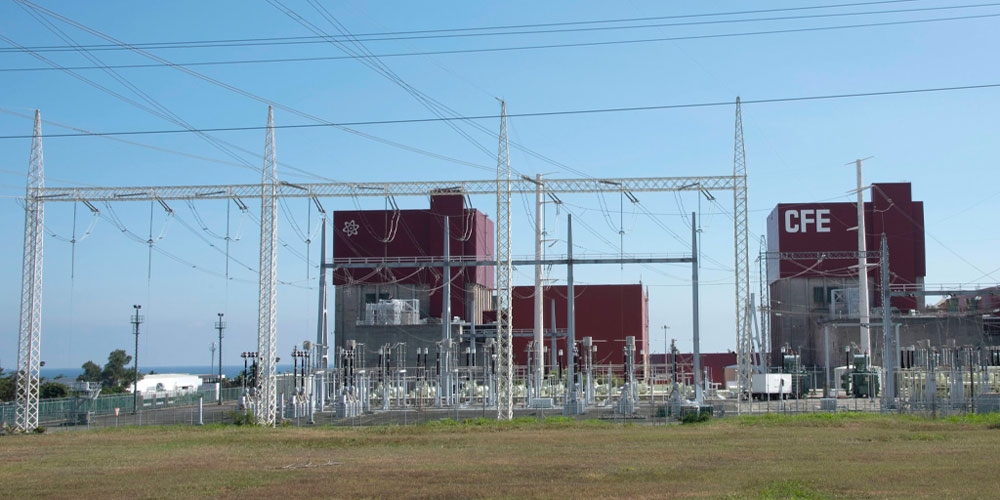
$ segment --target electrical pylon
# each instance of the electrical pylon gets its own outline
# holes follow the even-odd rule
[[[742,411],[744,396],[750,395],[751,383],[751,359],[753,355],[751,333],[751,325],[752,317],[749,313],[750,295],[748,236],[747,211],[748,207],[747,192],[747,179],[740,99],[737,95],[736,106],[733,179],[734,183],[734,208],[735,278],[736,301],[737,351],[738,377],[737,386],[740,400],[738,411]]]
[[[41,322],[42,276],[44,223],[42,193],[44,186],[44,169],[40,112],[36,109],[25,199],[25,220],[22,277],[21,309],[18,348],[18,369],[16,377],[16,406],[15,429],[19,432],[27,432],[38,428]]]
[[[272,107],[268,106],[268,111],[261,190],[259,294],[258,341],[258,354],[261,365],[261,376],[257,376],[256,419],[259,424],[265,426],[273,426],[276,422],[277,402],[276,393],[276,302],[277,294],[276,285],[277,249],[275,245],[277,238],[277,227],[276,208],[278,197],[278,185]]]
[[[497,379],[498,391],[497,420],[511,420],[513,415],[513,387],[512,374],[513,370],[512,349],[512,313],[510,279],[512,271],[511,252],[511,225],[510,218],[511,174],[508,149],[506,114],[505,102],[501,99],[500,132],[499,139],[497,173],[496,251],[497,339],[499,360]]]

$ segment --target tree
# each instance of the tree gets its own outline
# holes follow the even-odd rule
[[[108,357],[108,360],[101,373],[101,382],[105,392],[112,393],[117,393],[126,392],[127,387],[131,385],[136,379],[136,374],[134,369],[127,368],[127,366],[132,360],[132,356],[128,355],[123,349],[118,349],[111,352]],[[138,378],[141,379],[141,373]]]
[[[68,392],[66,386],[60,382],[48,381],[43,377],[39,377],[39,398],[42,399],[67,397]],[[4,374],[3,368],[0,368],[0,401],[11,401],[15,400],[16,394],[16,373]]]
[[[77,381],[96,382],[102,382],[102,368],[92,361],[87,361],[82,365],[83,373],[77,377]]]
[[[0,369],[0,401],[13,401],[15,398],[15,373],[4,374],[2,366]]]
[[[41,399],[64,398],[68,395],[67,387],[59,382],[49,381],[41,384],[39,388],[39,396]]]

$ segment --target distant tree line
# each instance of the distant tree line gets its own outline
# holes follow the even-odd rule
[[[17,372],[12,372],[6,373],[4,368],[0,366],[0,401],[5,402],[14,401],[16,397],[16,384]],[[66,385],[57,380],[50,381],[42,377],[39,382],[39,396],[41,399],[60,398],[68,396],[68,389]]]
[[[101,384],[102,392],[113,394],[126,392],[136,380],[136,369],[127,367],[133,358],[122,349],[118,349],[111,352],[108,357],[107,363],[102,367],[92,361],[87,361],[82,365],[83,373],[77,377],[76,381],[96,382]],[[62,398],[68,396],[70,390],[65,383],[61,382],[61,376],[52,381],[40,378],[39,391],[40,399]],[[16,372],[5,373],[4,369],[0,366],[0,401],[13,401],[16,397]],[[142,380],[142,374],[138,374],[138,380]]]

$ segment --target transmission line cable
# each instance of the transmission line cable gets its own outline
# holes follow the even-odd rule
[[[97,57],[82,49],[78,49],[78,53],[100,67],[110,77],[145,101],[150,107],[143,106],[140,108],[195,133],[207,142],[235,160],[252,168],[251,164],[233,152],[214,138],[203,132],[199,132],[192,126],[119,73],[109,68]],[[18,5],[47,29],[65,42],[76,45],[74,40],[25,2],[19,2]]]
[[[417,148],[392,141],[346,127],[338,125],[313,115],[267,99],[252,93],[172,62],[143,50],[135,48],[111,36],[82,24],[74,20],[26,0],[18,0],[19,3],[27,5],[33,9],[95,36],[124,47],[140,55],[179,70],[191,76],[261,103],[270,105],[281,110],[310,120],[322,124],[335,127],[346,132],[371,140],[412,152],[459,164],[490,170],[492,169]],[[1,34],[0,38],[9,40]]]
[[[887,0],[889,1],[817,6],[664,16],[509,25],[378,32],[356,34],[272,37],[132,43],[132,47],[153,50],[247,47],[315,44],[350,41],[355,42],[386,41],[544,34],[673,27],[754,22],[766,22],[841,17],[866,16],[992,7],[1000,4],[996,3],[845,12],[777,17],[762,17],[678,23],[636,24],[624,24],[683,19],[691,19],[801,11],[912,2],[917,0]],[[94,44],[81,46],[87,50],[102,51],[120,51],[128,48],[110,44]],[[71,46],[48,45],[44,46],[28,47],[39,52],[62,52],[76,50]],[[0,53],[16,51],[18,49],[0,48]]]
[[[854,24],[737,32],[631,39],[527,45],[499,47],[471,48],[418,51],[375,54],[377,58],[404,57],[519,51],[546,50],[572,48],[654,43],[676,41],[789,34],[838,30],[886,27],[904,25],[984,19],[1000,17],[1000,13],[985,14]],[[184,67],[309,62],[356,59],[356,55],[324,56],[208,61],[191,61],[179,63],[165,62],[111,65],[107,67],[117,69],[131,69],[165,67]],[[0,72],[48,71],[53,68],[41,67],[29,67],[25,68],[0,68]],[[66,68],[76,70],[101,69],[97,66],[76,66]],[[142,50],[126,44],[122,45],[129,50]]]
[[[1000,88],[1000,83],[989,83],[958,86],[912,89],[903,89],[837,94],[740,100],[742,105],[817,101],[930,93],[949,92]],[[621,107],[579,109],[573,110],[532,112],[508,114],[508,118],[536,118],[556,116],[653,111],[732,106],[732,101],[709,102]],[[358,121],[354,122],[275,125],[274,129],[286,129],[375,125],[419,123],[452,120],[483,120],[498,119],[498,115],[476,115],[459,118],[432,118]],[[46,139],[68,137],[148,135],[185,133],[192,132],[184,129],[152,129],[144,130],[80,133],[46,134]],[[244,126],[240,127],[219,127],[196,129],[205,132],[228,131],[246,131],[265,130],[265,126]],[[431,156],[444,160],[458,162],[467,166],[487,170],[492,170],[487,167],[430,153]],[[0,140],[13,139],[30,139],[32,135],[0,135]]]

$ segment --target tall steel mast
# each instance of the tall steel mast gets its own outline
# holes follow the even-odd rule
[[[277,249],[275,245],[277,238],[277,225],[276,208],[278,197],[278,182],[276,170],[276,157],[273,122],[273,110],[269,105],[266,131],[264,163],[261,186],[260,245],[258,331],[258,354],[261,366],[261,376],[257,376],[256,417],[259,424],[267,426],[275,426],[277,408],[276,385],[276,302],[277,294],[276,285]]]
[[[510,278],[512,273],[510,204],[511,192],[511,174],[508,147],[506,112],[505,102],[501,100],[500,132],[499,139],[496,190],[497,199],[496,226],[496,309],[497,319],[498,371],[497,377],[498,395],[497,416],[498,420],[511,420],[513,415],[513,395],[512,322],[511,291]]]
[[[34,125],[25,200],[25,217],[21,305],[18,350],[18,369],[16,377],[16,408],[15,429],[20,432],[27,432],[38,428],[38,413],[40,366],[41,310],[44,221],[43,206],[44,169],[40,112],[35,110]]]
[[[752,317],[748,310],[750,303],[749,250],[747,212],[748,208],[747,191],[747,178],[740,99],[737,95],[736,105],[733,178],[734,184],[734,221],[736,316],[737,340],[738,390],[740,401],[737,405],[741,411],[744,396],[749,395],[751,384],[751,359],[753,355],[750,324]]]

